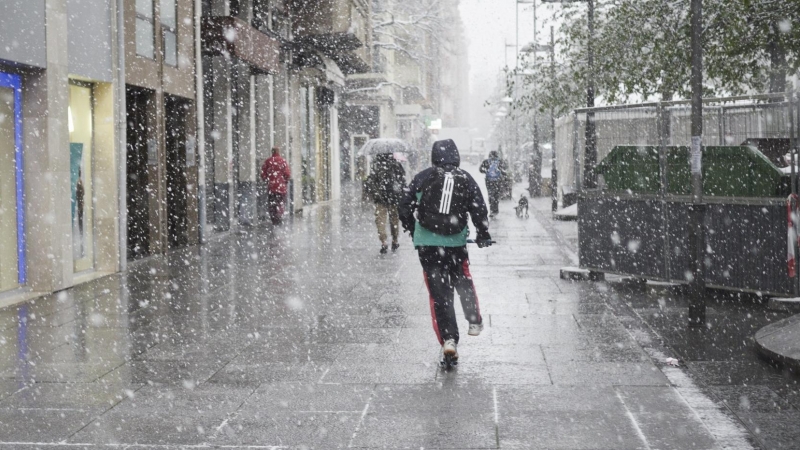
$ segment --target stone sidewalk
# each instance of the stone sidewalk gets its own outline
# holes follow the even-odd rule
[[[499,244],[487,249],[471,248],[472,271],[486,325],[482,336],[461,338],[459,368],[447,373],[438,368],[438,350],[421,270],[407,235],[398,253],[380,256],[370,207],[351,203],[322,205],[279,228],[265,228],[221,238],[209,244],[136,263],[126,272],[0,311],[0,448],[391,448],[692,449],[752,448],[749,433],[719,405],[704,395],[682,369],[662,365],[664,354],[647,333],[616,317],[600,286],[559,280],[559,268],[570,263],[570,253],[539,214],[517,220],[508,201],[490,228]]]

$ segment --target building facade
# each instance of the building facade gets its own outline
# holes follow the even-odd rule
[[[125,82],[125,212],[125,253],[127,260],[165,253],[169,250],[195,244],[199,241],[198,202],[197,113],[195,71],[195,0],[136,0],[122,2],[124,70],[120,83]]]
[[[218,235],[259,224],[267,218],[266,184],[260,179],[260,167],[276,145],[291,166],[289,213],[298,214],[311,205],[340,198],[343,183],[353,177],[354,151],[367,137],[428,132],[421,117],[430,107],[429,77],[421,67],[416,77],[425,83],[409,88],[390,87],[383,97],[372,91],[353,104],[359,83],[388,80],[395,76],[395,55],[375,52],[373,2],[361,0],[9,0],[0,4],[0,304],[15,302],[125,269],[130,262],[201,243]],[[403,119],[417,127],[411,132]]]
[[[119,52],[117,34],[119,27],[116,1],[108,0],[51,0],[45,1],[10,0],[0,3],[0,159],[0,303],[66,288],[85,280],[120,269],[120,127]]]
[[[442,127],[461,127],[466,125],[466,103],[468,91],[468,71],[463,26],[458,10],[458,0],[446,0],[434,3],[411,0],[373,0],[372,61],[369,72],[348,75],[341,124],[341,144],[345,158],[341,176],[352,179],[356,176],[355,159],[359,149],[367,139],[387,137],[404,139],[417,151],[410,155],[409,166],[414,171],[426,166],[431,142]]]

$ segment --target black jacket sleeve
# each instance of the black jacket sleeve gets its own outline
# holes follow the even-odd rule
[[[404,189],[403,195],[398,208],[399,218],[404,229],[413,235],[415,229],[416,221],[414,214],[418,206],[417,195],[422,189],[422,185],[434,169],[430,167],[418,173],[413,179],[407,188]]]
[[[479,168],[480,173],[486,173],[489,167],[489,160],[487,159],[482,162]]]
[[[399,183],[401,187],[405,189],[406,185],[405,170],[399,161],[395,161],[394,167],[395,171],[394,175],[395,177],[395,181]]]
[[[469,176],[470,200],[471,198],[469,213],[473,224],[476,230],[476,240],[491,240],[491,236],[488,229],[489,220],[488,219],[488,211],[479,186],[473,178],[467,174]]]

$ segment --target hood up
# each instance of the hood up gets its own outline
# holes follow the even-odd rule
[[[431,160],[434,166],[439,167],[447,165],[458,167],[460,164],[460,156],[456,145],[454,141],[450,139],[437,141],[432,146]]]

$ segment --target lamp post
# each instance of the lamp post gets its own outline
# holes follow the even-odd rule
[[[529,186],[528,191],[532,197],[537,197],[541,195],[541,170],[543,162],[543,156],[540,150],[539,135],[539,130],[537,116],[537,112],[538,104],[536,100],[536,89],[534,85],[534,91],[532,115],[533,116],[532,127],[533,142],[532,143],[532,154],[530,155],[528,179]],[[534,66],[536,63],[536,52],[553,51],[553,45],[539,45],[534,42],[524,47],[521,52],[533,54],[534,62]]]
[[[513,122],[512,126],[514,129],[514,144],[513,151],[508,151],[508,145],[506,145],[506,151],[505,158],[509,158],[512,154],[516,152],[518,143],[518,131],[516,125],[516,115],[512,113]],[[501,103],[507,105],[509,109],[515,100],[510,96],[506,96],[501,99]],[[504,115],[500,117],[504,117],[508,115],[508,110],[506,106],[501,106],[500,110]],[[505,127],[509,126],[506,122]]]
[[[704,294],[705,288],[704,265],[705,258],[704,229],[703,225],[705,209],[703,201],[702,156],[703,111],[702,106],[702,62],[703,54],[701,38],[703,17],[702,0],[691,0],[691,59],[692,65],[690,82],[692,91],[691,110],[691,144],[690,167],[692,186],[692,201],[690,205],[689,228],[690,259],[689,269],[691,274],[689,308],[689,327],[701,327],[705,325],[706,311]]]
[[[551,106],[550,112],[551,130],[551,161],[552,165],[551,170],[551,194],[552,202],[551,209],[553,213],[558,210],[558,193],[557,191],[558,183],[556,157],[556,141],[555,118],[555,112],[553,107]],[[550,70],[551,82],[555,77],[555,53],[554,30],[553,26],[550,26]]]
[[[504,120],[508,115],[507,110],[505,106],[501,106],[494,114],[495,120],[500,128],[501,135],[500,137],[501,147],[507,147],[507,136],[505,120]],[[505,99],[511,97],[507,97],[500,101],[505,103]]]
[[[592,189],[597,187],[596,165],[597,161],[596,132],[594,120],[594,113],[587,111],[586,118],[583,187],[585,188]],[[593,48],[594,32],[594,0],[540,0],[546,3],[561,3],[586,2],[588,6],[587,14],[588,30],[589,35],[587,45],[587,74],[586,105],[588,109],[594,107],[595,99],[595,88],[593,68],[594,58]],[[576,179],[576,184],[580,181]]]

